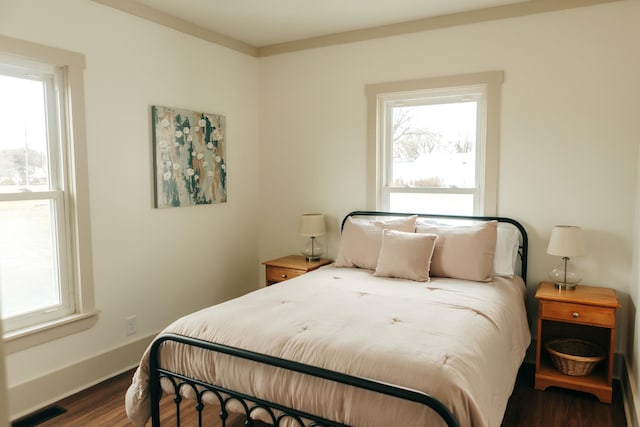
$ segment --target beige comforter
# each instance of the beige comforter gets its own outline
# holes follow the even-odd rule
[[[499,427],[530,337],[525,308],[525,288],[521,279],[495,278],[492,282],[484,283],[437,278],[425,283],[373,277],[372,271],[328,266],[296,278],[200,311],[175,321],[164,331],[195,337],[423,391],[439,399],[450,408],[463,427]],[[168,355],[164,345],[160,365],[198,378],[250,393],[354,426],[440,425],[432,422],[435,416],[430,410],[415,404],[292,373],[285,375],[269,367],[255,368],[252,362],[183,349]],[[143,426],[150,415],[148,387],[148,349],[135,375],[126,397],[127,414],[136,426]]]

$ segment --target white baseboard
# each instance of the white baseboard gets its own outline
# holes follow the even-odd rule
[[[637,386],[634,381],[631,380],[630,375],[632,374],[625,359],[625,363],[623,365],[621,381],[621,388],[625,414],[627,423],[627,427],[640,427],[640,421],[637,404],[639,396],[638,393]]]
[[[10,419],[14,420],[40,409],[71,395],[132,368],[137,366],[144,351],[157,334],[152,334],[71,365],[24,383],[13,386],[8,390],[9,410]]]

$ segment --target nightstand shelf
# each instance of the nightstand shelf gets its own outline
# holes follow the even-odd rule
[[[296,277],[318,268],[324,265],[330,264],[333,260],[322,258],[315,261],[307,261],[304,256],[292,255],[280,258],[263,262],[266,267],[266,287],[295,277]]]
[[[552,282],[541,282],[535,295],[539,302],[536,360],[535,389],[543,390],[550,386],[556,386],[594,394],[602,402],[610,403],[612,396],[612,384],[615,337],[615,321],[616,309],[620,307],[615,291],[605,288],[586,286],[578,286],[573,290],[557,290]],[[606,356],[589,376],[571,376],[558,371],[553,365],[550,357],[544,346],[547,340],[558,338],[577,338],[594,342],[603,348]]]
[[[611,403],[611,386],[609,386],[606,374],[603,370],[597,369],[588,376],[575,376],[565,375],[557,371],[549,359],[542,363],[536,374],[536,389],[543,390],[550,386],[555,386],[575,390],[591,393],[597,396],[601,401]]]

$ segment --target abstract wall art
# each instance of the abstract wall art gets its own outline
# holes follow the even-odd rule
[[[226,179],[227,175],[225,141],[225,116],[161,106],[152,106],[152,137],[154,161],[155,188],[155,208],[179,207],[206,204],[226,203],[227,199]]]

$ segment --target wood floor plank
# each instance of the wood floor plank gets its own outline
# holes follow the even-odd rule
[[[506,410],[502,427],[626,427],[622,398],[618,387],[614,387],[613,404],[600,403],[593,395],[560,389],[551,388],[544,392],[533,390],[533,372],[531,366],[526,365],[521,371]],[[131,382],[133,371],[128,371],[77,394],[55,403],[67,409],[65,413],[38,425],[40,427],[62,426],[67,427],[132,427],[125,414],[124,401],[125,392]],[[175,426],[172,413],[173,401],[169,398],[164,398],[161,405],[161,413],[164,421],[162,425]],[[182,426],[193,426],[198,424],[195,411],[182,406],[181,412],[183,416]],[[208,425],[214,427],[221,426],[216,411],[208,411]],[[238,417],[231,417],[226,427],[240,427],[244,425],[243,420]]]

